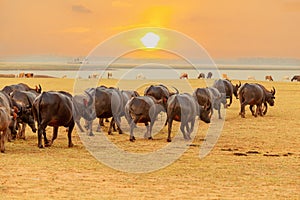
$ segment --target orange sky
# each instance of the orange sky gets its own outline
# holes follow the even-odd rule
[[[296,0],[177,0],[170,1],[164,0],[141,1],[123,0],[46,0],[0,0],[0,22],[1,26],[0,37],[0,56],[51,55],[85,56],[98,44],[113,35],[125,30],[146,26],[164,27],[179,31],[193,38],[205,48],[213,58],[265,57],[300,58],[300,1]]]

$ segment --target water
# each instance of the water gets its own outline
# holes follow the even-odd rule
[[[229,79],[244,80],[248,80],[248,76],[252,76],[255,77],[255,80],[264,80],[266,75],[271,75],[275,81],[282,81],[284,76],[288,76],[289,80],[295,75],[300,75],[300,69],[290,69],[286,70],[282,69],[270,69],[266,70],[252,69],[238,68],[240,69],[220,69],[219,71],[205,68],[201,69],[198,71],[194,69],[188,68],[183,69],[183,68],[174,69],[167,67],[163,66],[160,68],[155,67],[154,69],[149,67],[139,68],[132,68],[134,69],[126,68],[110,68],[106,71],[102,68],[97,69],[93,70],[80,70],[82,71],[74,70],[0,70],[0,74],[18,74],[22,72],[27,73],[33,73],[36,75],[46,75],[60,78],[64,76],[68,78],[88,78],[91,74],[97,75],[97,77],[107,78],[107,73],[110,72],[112,73],[112,78],[119,79],[136,79],[137,77],[141,79],[143,78],[148,79],[158,79],[162,80],[167,79],[179,79],[181,73],[188,73],[189,79],[195,79],[199,76],[199,72],[203,72],[206,76],[209,71],[213,73],[213,78],[221,78],[223,74],[227,74]]]

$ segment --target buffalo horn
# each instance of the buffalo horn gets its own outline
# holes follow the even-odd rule
[[[171,87],[174,88],[176,92],[175,94],[179,94],[179,93],[178,89],[173,86]]]
[[[91,94],[86,91],[84,92],[89,96],[89,100],[87,104],[88,104],[88,106],[92,105],[93,101],[93,98]]]
[[[271,92],[273,96],[275,95],[276,91],[274,87],[272,87],[273,89]]]

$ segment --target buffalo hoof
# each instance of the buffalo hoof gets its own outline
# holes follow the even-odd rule
[[[43,148],[45,147],[42,145],[37,146],[42,149]]]
[[[69,148],[74,146],[73,142],[72,144],[71,142],[68,146]]]
[[[119,134],[123,134],[123,131],[119,131]]]
[[[133,142],[136,140],[132,138],[131,139],[130,137],[130,141]]]
[[[149,139],[147,140],[153,140],[152,136],[151,136],[147,138]]]
[[[112,135],[112,131],[108,131],[108,135]]]
[[[46,142],[45,147],[51,147],[52,144],[51,143],[47,143]]]
[[[168,137],[167,142],[171,142],[171,138],[169,138]]]
[[[87,136],[96,136],[91,132],[87,134],[89,135]]]

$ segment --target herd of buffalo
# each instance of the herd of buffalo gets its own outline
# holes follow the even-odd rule
[[[6,140],[10,141],[17,138],[25,139],[25,127],[28,124],[33,132],[37,132],[38,138],[38,147],[51,146],[57,137],[59,126],[67,127],[68,135],[68,146],[73,147],[71,134],[76,123],[81,132],[87,131],[88,135],[93,136],[92,125],[93,120],[99,118],[99,123],[97,131],[100,131],[103,120],[111,118],[108,134],[112,133],[113,128],[116,132],[115,124],[119,133],[123,133],[121,126],[121,117],[125,116],[130,128],[130,141],[135,141],[134,132],[137,123],[144,123],[147,129],[144,138],[152,139],[152,128],[160,112],[166,112],[167,118],[165,125],[168,125],[168,136],[167,141],[171,142],[172,121],[180,121],[180,129],[183,135],[184,139],[190,139],[190,135],[193,131],[196,117],[209,124],[214,110],[218,110],[218,118],[222,118],[220,110],[222,105],[226,108],[232,104],[233,94],[240,102],[240,113],[241,117],[245,118],[245,106],[250,105],[251,112],[255,117],[259,115],[264,116],[267,112],[268,105],[273,106],[276,92],[274,87],[269,91],[263,85],[254,83],[234,84],[230,81],[225,79],[219,79],[214,82],[213,87],[197,88],[192,94],[186,93],[181,93],[174,87],[171,89],[164,85],[152,85],[145,89],[143,97],[135,91],[126,91],[111,87],[102,86],[95,88],[89,88],[79,95],[73,95],[64,91],[43,91],[40,85],[35,88],[31,88],[27,85],[22,83],[6,86],[0,91],[0,112],[1,152],[5,152],[4,142]],[[45,132],[47,126],[53,126],[53,136],[51,140],[48,140]],[[85,121],[84,129],[80,123],[82,117]],[[254,112],[253,106],[257,106]],[[44,144],[41,142],[44,138]]]

